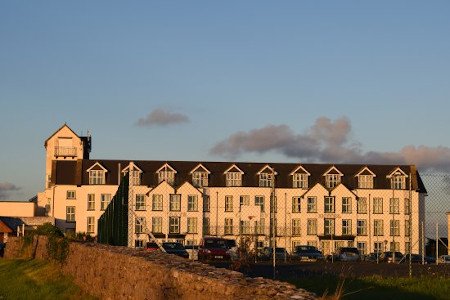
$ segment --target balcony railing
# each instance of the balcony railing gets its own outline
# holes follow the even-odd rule
[[[67,157],[76,157],[77,155],[77,148],[75,147],[64,147],[56,146],[55,149],[55,156],[60,157],[60,156]]]

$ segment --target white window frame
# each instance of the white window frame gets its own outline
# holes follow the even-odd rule
[[[383,205],[384,199],[380,197],[377,197],[373,198],[373,213],[376,214],[383,214]]]
[[[372,175],[359,175],[358,178],[358,188],[363,189],[373,189],[373,180],[374,176]]]
[[[95,234],[95,217],[91,216],[88,216],[87,219],[87,228],[86,233],[90,235],[93,234]]]
[[[359,197],[357,200],[357,213],[360,214],[367,214],[367,198],[365,197]]]
[[[224,223],[224,235],[233,235],[233,218],[225,218]]]
[[[255,198],[255,206],[260,206],[261,210],[261,212],[264,212],[265,210],[264,205],[265,207],[265,197],[261,195],[256,195]]]
[[[163,226],[162,223],[162,217],[152,217],[152,233],[162,233]]]
[[[90,170],[89,173],[89,185],[104,185],[105,183],[105,171],[103,170]]]
[[[169,210],[172,211],[181,211],[181,194],[170,194],[169,205]]]
[[[274,178],[274,174],[272,173],[267,173],[263,172],[259,174],[259,187],[273,187]]]
[[[135,210],[138,211],[145,211],[146,209],[146,198],[145,194],[136,194],[135,201]]]
[[[317,213],[317,197],[313,196],[309,196],[308,198],[307,196],[307,212],[310,213]]]
[[[103,193],[105,194],[101,194],[101,199],[99,200],[101,200],[100,204],[101,204],[100,210],[102,211],[106,210],[107,207],[111,200],[111,194],[107,193]]]
[[[302,173],[295,173],[291,176],[293,176],[292,181],[293,179],[293,188],[298,188],[307,189],[308,187],[308,174]]]
[[[327,174],[325,175],[326,179],[326,187],[330,189],[335,187],[341,183],[341,175],[339,174]]]
[[[400,220],[390,220],[390,236],[400,236]]]
[[[292,219],[292,236],[301,236],[301,219],[295,218],[297,219]]]
[[[352,235],[352,220],[350,219],[342,219],[342,235]]]
[[[367,220],[362,219],[358,219],[357,222],[357,236],[367,236]]]
[[[226,195],[225,198],[225,212],[232,212],[233,210],[233,196],[231,195]]]
[[[66,222],[74,222],[76,221],[75,216],[76,218],[76,207],[74,206],[66,206]]]
[[[187,207],[187,211],[192,212],[194,212],[198,211],[198,196],[196,195],[188,195]]]
[[[240,198],[240,206],[249,206],[250,204],[250,196],[248,195],[240,195],[239,200]]]
[[[398,190],[400,190],[405,189],[406,185],[406,176],[402,175],[395,175],[391,177],[391,189]]]
[[[299,196],[293,196],[292,199],[292,213],[300,213],[301,211],[301,197]]]
[[[192,182],[195,187],[207,187],[208,185],[208,173],[204,171],[196,171],[192,173]]]
[[[325,196],[324,199],[324,213],[334,213],[335,211],[335,197],[333,196]]]
[[[389,204],[390,203],[389,209],[389,213],[392,214],[398,214],[400,213],[399,209],[400,205],[400,199],[398,198],[390,198]]]
[[[348,214],[352,213],[352,198],[350,197],[342,197],[342,213],[344,214]]]
[[[144,217],[136,217],[135,220],[135,234],[143,234],[145,232],[146,222],[146,218]]]
[[[76,198],[76,190],[67,190],[66,193],[66,199],[69,200],[75,200]]]
[[[382,219],[375,219],[374,222],[374,236],[384,236],[384,223]]]
[[[87,211],[95,211],[95,194],[94,194],[91,193],[87,195]]]
[[[324,235],[334,235],[335,233],[335,219],[333,218],[325,218],[324,221]]]
[[[229,187],[238,187],[242,186],[242,174],[239,172],[227,172],[226,175],[226,186]]]
[[[307,235],[317,235],[317,219],[307,219]]]
[[[163,195],[161,194],[153,194],[152,197],[152,211],[162,211],[163,209]]]
[[[411,203],[412,203],[410,199],[408,198],[404,198],[404,214],[407,215],[411,214]]]
[[[169,217],[169,234],[179,234],[180,232],[180,217]]]
[[[240,233],[243,234],[250,234],[251,232],[251,227],[250,220],[241,220],[240,223]]]
[[[187,233],[194,234],[198,233],[198,218],[196,217],[188,217],[187,220]]]
[[[366,242],[357,242],[357,248],[359,252],[361,255],[365,255],[367,252],[367,246]]]

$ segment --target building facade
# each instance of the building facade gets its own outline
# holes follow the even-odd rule
[[[285,247],[289,252],[297,245],[315,245],[327,255],[342,246],[354,246],[364,253],[393,250],[405,252],[421,253],[420,227],[425,217],[425,188],[414,165],[303,164],[299,163],[195,162],[191,161],[142,161],[89,159],[91,137],[79,137],[65,124],[45,142],[46,152],[46,189],[38,195],[38,205],[47,215],[55,218],[57,226],[67,231],[85,232],[95,236],[97,232],[97,221],[114,195],[123,175],[130,176],[130,201],[133,215],[130,225],[132,233],[132,245],[141,246],[148,240],[147,231],[151,231],[156,238],[162,240],[179,240],[186,244],[198,244],[202,237],[208,235],[232,238],[238,241],[242,238],[250,239],[253,245],[260,247],[271,245],[275,239],[277,247]]]

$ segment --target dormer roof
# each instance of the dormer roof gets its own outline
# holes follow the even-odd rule
[[[262,173],[267,173],[277,175],[277,172],[273,169],[275,168],[270,167],[268,164],[266,165],[261,169],[260,170],[257,174],[258,175],[260,175]]]
[[[126,172],[127,171],[131,168],[140,172],[142,172],[142,171],[133,161],[131,162],[130,162],[128,166],[122,170],[122,172]]]
[[[243,174],[245,173],[235,164],[234,164],[231,166],[222,173],[225,174],[231,172],[237,172]]]
[[[344,174],[338,170],[335,166],[333,166],[329,168],[323,175],[324,176],[332,174],[334,174],[338,175],[343,176]]]
[[[191,170],[189,174],[193,174],[192,173],[200,171],[201,172],[207,172],[205,173],[210,174],[210,171],[207,169],[200,163],[201,164],[198,164],[195,168]]]
[[[376,177],[376,174],[371,171],[366,165],[364,168],[355,175],[355,177],[363,175],[370,175],[374,177]]]
[[[301,174],[312,175],[301,165],[300,165],[292,171],[289,175],[293,175],[297,173]]]
[[[66,128],[72,132],[76,137],[80,138],[65,122],[60,128],[55,131],[52,135],[45,140],[44,145],[46,148],[47,146],[47,144],[49,140],[53,137],[59,132],[63,129]]]
[[[162,166],[157,170],[156,169],[156,173],[158,173],[162,171],[162,170],[167,168],[174,172],[175,173],[177,173],[177,171],[167,163],[166,163]]]
[[[387,178],[391,178],[395,176],[405,176],[407,179],[408,175],[399,167],[396,168],[385,177]]]
[[[107,172],[109,171],[98,162],[97,162],[89,168],[88,167],[87,172],[94,170],[102,170],[106,172]]]

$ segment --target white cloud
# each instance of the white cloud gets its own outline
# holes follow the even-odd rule
[[[15,185],[10,183],[4,182],[5,183],[0,183],[0,199],[6,199],[9,195],[10,192],[20,190],[20,188],[16,186]]]
[[[170,124],[188,123],[190,119],[186,115],[179,113],[172,112],[165,110],[161,108],[158,108],[149,113],[145,118],[141,118],[137,121],[137,125],[142,127],[163,126],[172,125]]]

